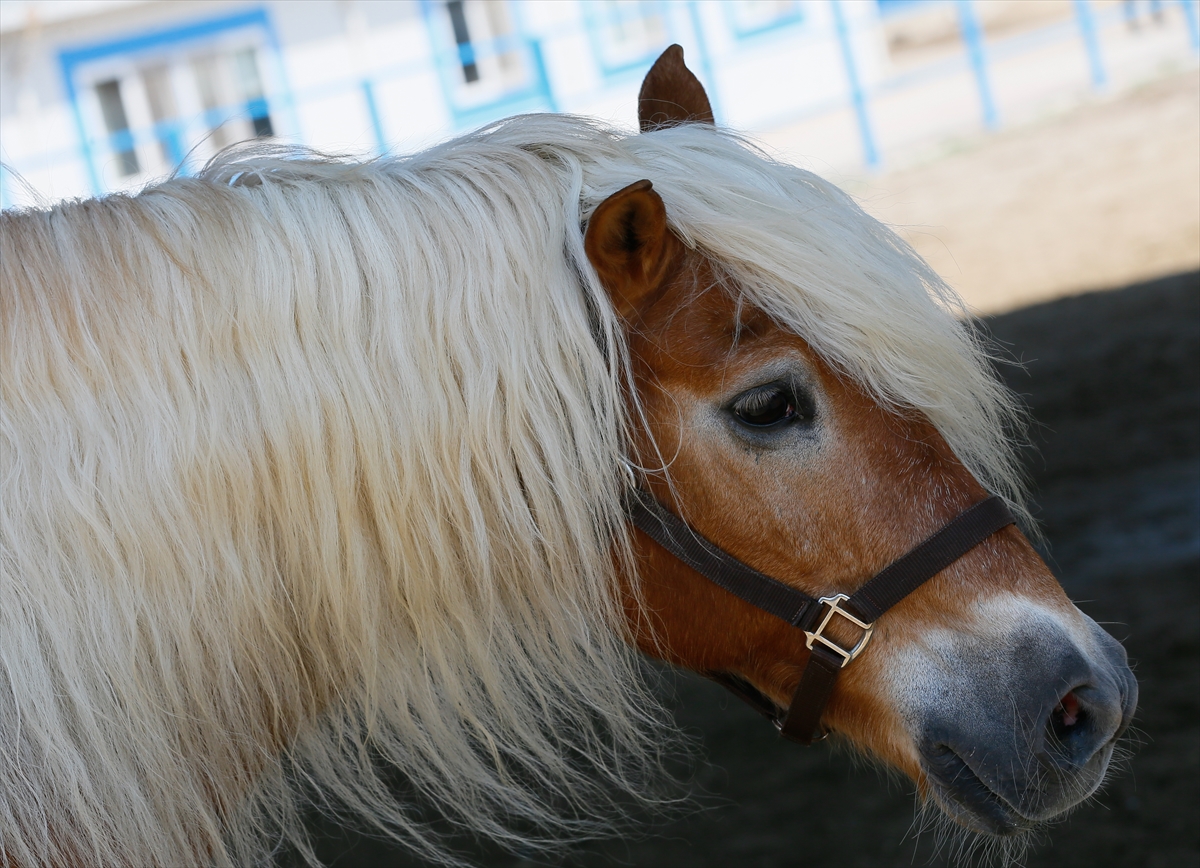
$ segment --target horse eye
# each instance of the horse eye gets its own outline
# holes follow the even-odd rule
[[[753,389],[738,397],[731,406],[731,411],[740,422],[751,427],[760,428],[772,427],[790,421],[798,416],[797,401],[791,389],[783,384],[770,384]]]

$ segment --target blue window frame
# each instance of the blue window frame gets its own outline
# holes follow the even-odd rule
[[[194,150],[200,158],[234,141],[277,134],[283,106],[290,103],[279,57],[277,39],[265,9],[255,9],[139,33],[61,51],[59,58],[68,96],[73,109],[83,157],[94,193],[100,193],[182,168]]]
[[[434,60],[446,100],[456,126],[460,128],[478,125],[512,113],[555,108],[548,82],[539,43],[524,33],[518,7],[507,0],[422,0],[422,8],[433,48]]]
[[[633,70],[641,70],[659,54],[672,40],[667,4],[659,0],[584,0],[583,7],[588,32],[594,53],[605,77]]]
[[[922,7],[937,5],[948,5],[954,0],[876,0],[881,17],[888,17],[905,14],[911,11],[915,11]]]

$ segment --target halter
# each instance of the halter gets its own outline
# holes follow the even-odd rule
[[[842,669],[858,657],[867,646],[878,618],[929,579],[996,532],[1016,521],[1003,499],[993,495],[966,509],[941,529],[874,576],[852,595],[836,594],[817,599],[751,568],[703,537],[644,490],[633,487],[627,502],[628,516],[639,529],[689,567],[750,604],[802,630],[810,654],[788,709],[782,709],[755,687],[728,672],[705,673],[771,720],[784,738],[806,745],[825,736],[819,721]],[[854,646],[846,649],[823,634],[834,617],[843,618],[864,632]]]

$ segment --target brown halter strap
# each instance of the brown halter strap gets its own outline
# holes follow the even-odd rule
[[[907,595],[997,531],[1016,521],[1002,498],[992,496],[968,508],[934,534],[878,573],[852,595],[840,594],[816,599],[744,564],[703,537],[644,490],[634,488],[627,501],[628,514],[634,525],[688,566],[734,595],[804,631],[810,655],[788,709],[783,710],[749,683],[727,672],[706,673],[773,721],[784,737],[805,745],[823,737],[820,721],[840,671],[862,652],[870,638],[876,620]],[[834,617],[839,615],[864,631],[854,648],[845,649],[825,636],[823,631]]]

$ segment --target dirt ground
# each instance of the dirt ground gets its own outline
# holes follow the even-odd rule
[[[1123,286],[1138,280],[1200,268],[1200,70],[1192,69],[1110,100],[1097,101],[1040,123],[942,147],[951,153],[904,170],[872,177],[830,177],[856,195],[870,214],[895,227],[978,312],[995,313],[1073,293]]]

